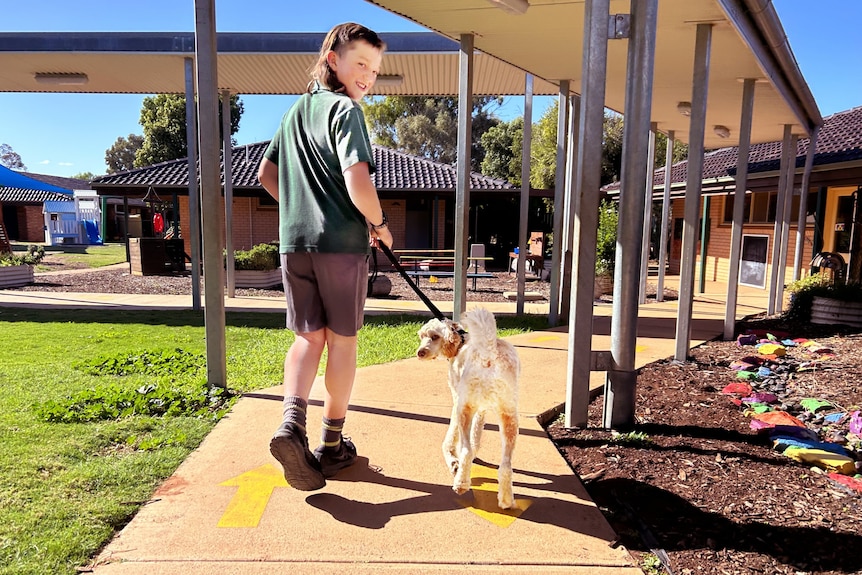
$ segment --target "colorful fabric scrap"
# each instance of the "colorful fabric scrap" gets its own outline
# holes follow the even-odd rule
[[[833,472],[841,473],[845,475],[851,475],[856,472],[854,460],[849,457],[833,453],[820,449],[814,449],[793,446],[785,449],[783,453],[786,456],[798,462],[812,464],[823,469]]]

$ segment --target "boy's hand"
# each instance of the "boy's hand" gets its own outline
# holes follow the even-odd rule
[[[372,229],[370,234],[371,238],[371,245],[374,247],[378,247],[379,243],[381,242],[391,249],[393,244],[393,238],[388,226],[378,229]]]

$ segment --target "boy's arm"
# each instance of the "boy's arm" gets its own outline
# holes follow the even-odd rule
[[[351,166],[344,171],[345,182],[350,198],[359,211],[363,214],[368,222],[373,225],[383,221],[383,214],[377,191],[372,182],[367,162],[361,162]],[[377,238],[389,247],[392,247],[392,236],[388,226],[376,229],[372,228],[372,236]]]
[[[263,158],[259,167],[258,176],[259,181],[266,191],[277,201],[279,200],[278,177],[278,165],[265,158]]]

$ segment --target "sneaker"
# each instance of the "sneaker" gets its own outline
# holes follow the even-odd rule
[[[316,448],[313,455],[320,464],[323,476],[327,478],[334,476],[338,471],[355,463],[357,455],[357,451],[355,446],[349,438],[342,437],[342,441],[337,449],[330,448],[328,449],[321,445]]]
[[[315,456],[309,451],[307,437],[294,426],[290,425],[285,428],[279,430],[270,442],[270,452],[283,467],[285,479],[289,485],[295,489],[303,491],[311,491],[323,488],[326,482],[319,463]]]

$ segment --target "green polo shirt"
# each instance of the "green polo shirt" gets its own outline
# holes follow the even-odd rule
[[[372,150],[361,107],[348,96],[317,87],[315,91],[305,94],[286,112],[276,133],[264,154],[267,159],[278,165],[279,181],[280,252],[370,253],[368,228],[364,217],[350,199],[343,174],[346,169],[360,162],[368,162],[370,173],[375,170]]]

